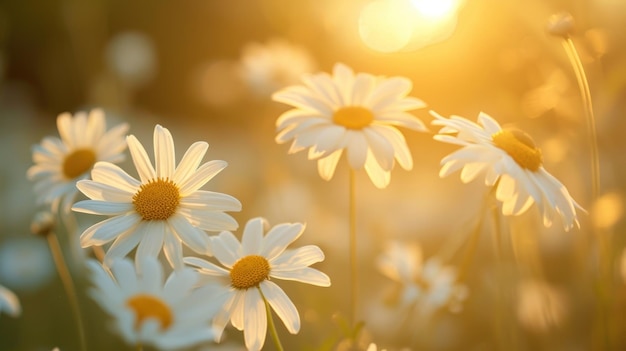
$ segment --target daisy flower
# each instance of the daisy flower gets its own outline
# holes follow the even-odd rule
[[[147,256],[141,258],[141,272],[137,272],[132,261],[126,258],[115,260],[109,269],[94,260],[87,261],[93,286],[89,291],[90,296],[110,315],[115,318],[114,327],[127,343],[134,345],[151,345],[159,349],[175,349],[190,346],[201,342],[213,340],[214,332],[209,326],[212,318],[221,307],[221,300],[217,294],[219,290],[208,284],[198,289],[194,289],[200,275],[191,268],[183,268],[172,272],[164,283],[163,268],[157,258]]]
[[[248,221],[245,227],[241,244],[231,232],[225,231],[212,238],[215,256],[223,267],[195,257],[186,257],[185,262],[198,268],[199,272],[221,281],[223,291],[227,298],[223,310],[215,316],[214,325],[219,339],[228,321],[236,328],[244,331],[245,344],[248,350],[258,351],[263,347],[267,325],[267,319],[265,301],[271,306],[283,322],[290,333],[297,334],[300,327],[300,318],[296,307],[284,292],[271,278],[298,281],[318,286],[330,287],[330,280],[327,275],[308,266],[324,260],[324,254],[317,246],[311,245],[291,250],[286,250],[287,246],[298,238],[304,232],[304,225],[298,223],[292,224],[286,223],[275,226],[264,235],[264,231],[268,224],[265,219],[258,217]]]
[[[334,66],[332,77],[328,74],[305,75],[303,79],[304,85],[288,87],[274,94],[272,99],[295,107],[281,115],[276,122],[278,133],[275,140],[281,144],[293,139],[289,153],[294,153],[309,147],[308,158],[318,160],[318,171],[323,180],[330,180],[333,176],[338,162],[345,148],[349,165],[356,170],[364,168],[374,185],[379,188],[384,188],[389,184],[391,171],[396,159],[402,168],[409,170],[413,168],[413,161],[404,137],[395,126],[400,126],[419,131],[426,131],[424,124],[417,118],[405,111],[426,107],[425,103],[416,98],[406,96],[412,88],[411,80],[401,77],[379,77],[364,73],[355,74],[349,67],[339,63]]]
[[[105,263],[111,262],[112,258],[125,256],[137,245],[136,257],[157,256],[162,247],[166,257],[172,266],[178,268],[182,267],[182,243],[198,253],[211,254],[209,236],[203,231],[216,231],[236,229],[238,225],[234,218],[222,211],[239,211],[242,207],[238,200],[229,195],[199,189],[227,166],[225,161],[213,160],[199,166],[209,146],[206,142],[197,142],[190,146],[177,167],[175,167],[175,151],[172,136],[166,128],[156,125],[154,132],[155,168],[150,160],[144,148],[133,135],[128,136],[127,141],[132,158],[140,179],[135,179],[117,166],[107,162],[98,162],[92,172],[92,180],[84,180],[77,183],[79,190],[91,199],[76,203],[72,209],[78,212],[113,216],[86,229],[80,237],[82,247],[103,245],[115,239],[105,255]]]
[[[439,176],[444,177],[460,169],[462,182],[467,183],[480,176],[484,177],[484,181],[487,186],[497,186],[496,197],[502,204],[502,214],[507,215],[519,215],[528,210],[533,203],[537,204],[545,226],[551,226],[555,212],[561,217],[566,232],[574,226],[580,227],[575,208],[582,209],[570,195],[565,186],[543,168],[541,152],[530,136],[520,130],[503,129],[490,115],[480,112],[477,124],[456,115],[447,119],[432,111],[430,113],[436,118],[432,123],[443,127],[434,138],[439,141],[464,146],[441,160],[442,167]]]
[[[16,295],[11,291],[4,287],[0,285],[0,312],[4,312],[13,317],[18,317],[21,313],[21,307],[18,299]]]
[[[378,257],[376,264],[378,269],[383,275],[400,284],[401,288],[399,305],[402,309],[411,306],[416,306],[419,313],[425,316],[442,307],[447,306],[453,311],[461,311],[461,304],[468,294],[466,286],[456,283],[456,270],[449,266],[445,266],[436,258],[429,259],[424,262],[421,249],[419,245],[400,243],[393,240],[389,245],[384,253]]]
[[[32,157],[35,164],[28,169],[27,174],[28,178],[35,182],[34,189],[37,195],[37,202],[41,204],[53,204],[52,208],[55,213],[60,202],[63,209],[68,209],[77,194],[77,190],[75,185],[77,181],[88,178],[89,172],[97,161],[103,161],[117,163],[123,161],[125,157],[123,152],[126,148],[124,137],[129,129],[128,124],[123,123],[107,131],[105,117],[103,111],[95,108],[88,113],[82,112],[76,113],[73,118],[69,113],[60,114],[57,118],[57,127],[61,138],[48,136],[43,139],[41,143],[33,147]]]

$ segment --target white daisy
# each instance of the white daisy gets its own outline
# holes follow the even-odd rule
[[[447,306],[453,311],[460,311],[462,302],[467,296],[468,292],[465,286],[457,283],[456,270],[450,266],[444,266],[438,259],[433,258],[423,261],[421,247],[414,244],[407,244],[394,241],[389,243],[385,252],[378,257],[376,264],[380,272],[392,280],[400,284],[401,288],[399,306],[401,308],[406,308],[410,306],[416,306],[417,312],[425,316],[442,307]]]
[[[276,140],[279,144],[293,139],[289,153],[294,153],[309,147],[308,159],[318,159],[318,170],[321,177],[326,180],[331,180],[344,149],[350,166],[356,170],[364,168],[376,187],[384,188],[389,184],[391,171],[396,160],[406,170],[412,169],[413,161],[404,137],[395,126],[401,126],[420,131],[426,131],[424,124],[417,118],[405,111],[426,107],[425,103],[416,98],[406,96],[412,88],[411,80],[401,77],[384,78],[365,73],[354,74],[351,68],[339,63],[334,66],[333,75],[322,73],[314,75],[305,75],[303,79],[304,85],[288,87],[274,94],[272,99],[296,107],[280,115],[276,123],[278,131]]]
[[[447,119],[431,111],[432,115],[436,118],[432,123],[443,127],[435,137],[436,140],[464,146],[441,160],[442,167],[439,174],[442,178],[462,168],[461,181],[467,183],[482,175],[487,186],[497,186],[496,197],[502,204],[502,214],[507,215],[521,215],[535,202],[543,216],[544,226],[550,226],[555,213],[560,215],[566,232],[575,225],[579,227],[576,208],[583,210],[570,195],[565,186],[543,168],[542,155],[529,135],[521,131],[504,129],[490,116],[481,112],[477,124],[456,115]],[[454,137],[451,133],[457,133]]]
[[[218,236],[212,238],[215,256],[224,268],[196,257],[186,257],[184,262],[198,267],[200,273],[213,277],[218,277],[227,300],[222,311],[215,316],[214,325],[219,339],[228,321],[236,328],[244,331],[245,343],[248,350],[260,350],[264,345],[267,323],[266,308],[264,302],[264,297],[283,322],[290,333],[295,334],[300,330],[300,318],[296,307],[280,287],[269,279],[273,278],[298,281],[318,286],[330,287],[330,280],[327,275],[308,266],[324,260],[324,254],[317,246],[311,245],[292,250],[286,250],[287,246],[298,238],[304,232],[304,225],[299,223],[291,224],[286,223],[275,226],[264,235],[264,231],[268,225],[265,219],[259,217],[249,220],[245,226],[241,244],[231,232],[224,231]]]
[[[144,148],[133,135],[128,136],[127,141],[132,158],[141,180],[136,180],[116,165],[106,162],[97,163],[92,172],[92,180],[78,181],[77,188],[91,199],[76,203],[72,209],[79,212],[113,216],[86,229],[80,237],[81,245],[85,247],[102,245],[115,239],[106,253],[105,264],[113,258],[125,256],[137,245],[136,257],[157,256],[163,246],[165,255],[172,266],[178,268],[182,266],[182,243],[199,253],[210,254],[210,241],[206,231],[216,231],[237,229],[238,225],[234,218],[222,211],[239,211],[242,207],[238,200],[229,195],[199,189],[226,167],[227,162],[216,160],[206,162],[198,167],[208,148],[207,142],[197,142],[190,146],[176,168],[173,138],[167,129],[157,125],[154,131],[155,168],[150,160]]]
[[[128,124],[124,123],[106,131],[106,123],[103,111],[95,108],[88,113],[82,112],[76,113],[73,118],[69,113],[60,114],[57,118],[57,127],[61,138],[53,137],[45,137],[40,144],[33,146],[33,160],[35,164],[28,169],[27,174],[28,178],[35,182],[34,188],[39,203],[52,204],[55,213],[60,202],[63,209],[68,209],[77,194],[77,190],[75,185],[78,180],[88,178],[89,172],[97,161],[103,161],[117,163],[123,161],[125,157],[123,152],[126,148],[124,137],[129,129]]]
[[[156,258],[147,256],[141,258],[141,273],[136,271],[132,261],[126,258],[114,260],[110,270],[93,259],[87,262],[91,275],[91,280],[94,285],[89,291],[90,296],[99,303],[102,308],[115,319],[114,327],[127,343],[134,345],[152,345],[157,348],[170,350],[189,346],[214,339],[214,332],[210,327],[210,321],[221,306],[222,301],[218,295],[219,291],[216,287],[208,284],[198,289],[194,289],[199,277],[198,273],[189,268],[183,268],[172,272],[164,283],[163,267]]]
[[[4,287],[0,285],[0,312],[4,312],[13,317],[18,317],[21,313],[21,307],[18,299],[16,295],[11,291]]]
[[[309,52],[304,48],[293,44],[283,39],[276,38],[263,43],[252,42],[247,44],[243,47],[239,64],[239,71],[243,79],[251,90],[260,96],[267,97],[272,93],[279,89],[291,84],[296,84],[302,74],[307,74],[313,71],[315,66],[314,60]]]

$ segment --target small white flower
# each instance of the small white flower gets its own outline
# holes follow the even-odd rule
[[[401,285],[399,307],[404,308],[415,305],[418,313],[428,316],[431,312],[447,305],[453,312],[461,309],[461,303],[467,296],[467,287],[456,282],[457,277],[455,269],[449,266],[444,266],[438,259],[433,258],[423,261],[421,247],[414,244],[409,244],[392,241],[388,246],[385,252],[379,256],[376,263],[378,268],[381,273]]]
[[[106,253],[105,263],[109,263],[113,258],[125,256],[137,245],[136,257],[157,256],[163,247],[165,255],[172,266],[178,268],[182,266],[182,243],[199,253],[210,254],[210,241],[206,231],[232,230],[238,227],[237,221],[222,211],[240,211],[241,203],[232,196],[215,192],[198,190],[226,167],[226,161],[213,160],[200,165],[208,147],[207,142],[197,142],[190,146],[176,168],[175,163],[175,154],[173,138],[167,129],[157,125],[154,131],[155,168],[150,160],[144,148],[134,136],[130,135],[127,140],[133,161],[141,180],[135,179],[117,166],[107,162],[97,162],[92,172],[92,180],[78,181],[77,188],[92,200],[80,201],[73,206],[73,211],[113,216],[88,228],[81,235],[80,239],[82,247],[99,246],[115,240]]]
[[[222,301],[215,286],[206,285],[198,289],[193,289],[198,280],[198,273],[189,268],[183,268],[172,272],[165,282],[162,267],[159,261],[153,257],[147,256],[141,258],[141,272],[136,271],[132,261],[128,259],[117,259],[112,264],[110,270],[94,260],[87,261],[94,287],[90,288],[89,293],[109,315],[114,317],[116,330],[127,343],[134,345],[152,345],[156,348],[170,350],[189,346],[214,339],[214,332],[210,327],[210,321],[221,307]]]
[[[566,231],[575,226],[579,227],[576,208],[583,210],[570,195],[565,186],[543,168],[541,152],[527,134],[521,131],[504,129],[490,116],[481,112],[478,118],[479,125],[461,117],[452,116],[449,120],[431,111],[432,115],[436,118],[432,123],[443,127],[434,138],[440,141],[463,146],[462,148],[445,157],[441,162],[440,176],[444,177],[462,168],[461,179],[465,184],[482,175],[486,186],[497,186],[496,197],[502,204],[502,214],[507,215],[519,215],[528,210],[533,203],[537,204],[545,226],[551,226],[555,212],[561,217]]]
[[[248,85],[253,92],[263,96],[267,96],[279,89],[291,84],[296,84],[302,75],[312,72],[315,67],[315,63],[309,52],[302,47],[294,45],[283,39],[273,39],[263,44],[254,42],[246,44],[243,48],[240,60],[240,73],[243,79]]]
[[[33,160],[35,164],[28,169],[27,174],[28,178],[35,182],[34,188],[39,203],[53,204],[52,210],[56,212],[60,201],[63,209],[69,208],[77,192],[75,183],[79,180],[88,178],[89,172],[97,161],[103,161],[117,163],[123,161],[125,157],[123,152],[126,148],[125,136],[128,130],[128,125],[124,123],[106,131],[106,123],[103,111],[99,109],[93,109],[88,115],[84,112],[75,113],[74,117],[68,113],[60,114],[57,119],[57,126],[61,138],[49,137],[44,138],[41,143],[33,147]]]
[[[412,88],[411,80],[401,77],[384,78],[365,73],[356,74],[348,67],[342,64],[335,64],[332,76],[326,73],[303,76],[304,85],[288,87],[273,94],[273,100],[295,106],[281,115],[276,122],[278,133],[275,140],[281,144],[293,139],[289,153],[293,153],[309,148],[308,158],[318,160],[318,170],[321,177],[326,180],[331,180],[344,149],[350,166],[357,170],[364,168],[376,187],[384,188],[389,184],[391,171],[397,161],[403,169],[410,170],[413,166],[413,161],[404,137],[395,126],[401,126],[419,131],[426,131],[424,124],[417,118],[406,111],[425,107],[425,103],[416,98],[406,96]]]
[[[214,319],[214,325],[219,338],[229,320],[236,329],[244,331],[245,343],[248,350],[257,351],[264,346],[267,323],[265,298],[283,322],[290,333],[297,334],[300,328],[300,318],[296,307],[280,287],[273,282],[270,278],[298,281],[318,286],[330,287],[330,280],[327,275],[308,266],[324,260],[324,253],[316,246],[310,245],[291,250],[286,250],[287,246],[298,238],[304,232],[304,224],[291,224],[285,223],[272,227],[264,237],[264,230],[268,225],[265,219],[259,217],[249,220],[245,227],[241,244],[231,232],[222,232],[219,236],[212,238],[215,256],[224,268],[199,258],[191,257],[185,258],[185,262],[198,267],[200,273],[216,278],[221,282],[223,291],[227,298],[224,308]]]
[[[4,312],[13,317],[18,317],[21,313],[21,307],[18,299],[16,295],[11,291],[4,287],[0,285],[0,312]]]

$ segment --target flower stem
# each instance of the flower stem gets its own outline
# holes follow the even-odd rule
[[[74,315],[77,325],[81,350],[87,351],[85,334],[76,292],[74,283],[66,263],[57,237],[55,233],[50,233],[47,237],[48,243],[50,247],[53,259],[69,300],[71,310]]]
[[[257,288],[263,300],[265,305],[268,324],[268,330],[276,347],[277,351],[284,351],[284,350],[278,335],[273,319],[270,306],[260,287]]]
[[[564,38],[563,43],[564,48],[572,66],[576,76],[583,104],[588,132],[589,145],[591,152],[591,180],[592,184],[591,195],[591,200],[592,206],[596,204],[600,191],[600,168],[596,126],[595,118],[592,105],[592,100],[587,78],[584,69],[573,40],[569,36]],[[611,256],[610,243],[611,239],[608,233],[602,232],[598,232],[596,227],[595,237],[598,242],[599,260],[600,258],[599,267],[600,273],[596,283],[600,302],[600,315],[601,321],[599,324],[602,329],[604,347],[603,348],[607,350],[611,349],[611,342],[610,319],[609,312],[611,309],[611,299],[610,294],[607,290],[611,289],[610,283],[612,275],[611,268],[612,257]]]
[[[580,91],[583,104],[588,132],[589,144],[591,152],[592,202],[596,201],[599,194],[600,182],[600,173],[599,156],[595,118],[593,111],[592,102],[588,81],[581,61],[575,46],[571,38],[566,37],[563,42],[564,47],[575,73]]]
[[[356,325],[357,321],[357,300],[358,292],[357,294],[358,280],[357,264],[356,235],[356,205],[355,192],[356,194],[355,185],[355,171],[350,167],[349,184],[349,224],[350,272],[350,322],[353,329]]]

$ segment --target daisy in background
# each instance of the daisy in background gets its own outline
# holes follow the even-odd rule
[[[273,94],[273,100],[295,107],[281,115],[276,122],[278,133],[275,140],[281,144],[293,139],[289,153],[293,153],[309,148],[308,159],[318,160],[318,171],[323,180],[330,180],[333,176],[338,162],[345,149],[350,167],[356,170],[364,169],[377,188],[384,188],[390,183],[390,173],[395,163],[394,158],[406,170],[412,169],[413,161],[404,137],[395,126],[400,126],[419,131],[426,131],[425,125],[417,118],[406,111],[426,107],[425,103],[416,98],[406,96],[412,88],[411,80],[401,77],[393,77],[389,78],[363,73],[356,74],[344,64],[338,63],[334,67],[332,76],[326,73],[303,76],[304,85],[288,87]]]
[[[11,291],[4,287],[0,285],[0,312],[4,312],[13,317],[18,317],[21,313],[21,307],[18,299],[16,295]]]
[[[187,268],[173,271],[164,282],[164,275],[161,263],[155,257],[141,257],[141,273],[136,271],[133,262],[128,259],[118,259],[113,262],[110,269],[93,260],[87,262],[93,286],[89,291],[90,296],[110,315],[115,318],[114,327],[127,343],[138,346],[151,345],[159,349],[171,350],[190,346],[202,342],[214,340],[215,335],[210,326],[210,321],[223,304],[216,286],[208,284],[198,289],[193,289],[200,277],[193,269]]]
[[[424,261],[420,245],[403,243],[391,241],[383,254],[378,257],[376,263],[378,270],[384,275],[400,285],[398,307],[403,310],[414,306],[419,316],[427,317],[440,308],[447,307],[453,312],[459,312],[462,308],[462,303],[467,297],[468,291],[466,286],[457,283],[456,271],[453,267],[443,265],[436,257]]]
[[[265,43],[252,42],[245,45],[242,50],[241,57],[239,61],[239,73],[251,91],[260,96],[267,97],[277,90],[291,84],[296,84],[302,75],[310,73],[314,70],[316,65],[314,60],[310,53],[304,48],[293,44],[283,39],[277,38],[269,40]]]
[[[125,157],[123,153],[126,148],[126,143],[124,139],[129,127],[125,122],[107,131],[104,112],[100,109],[93,109],[89,113],[79,112],[73,116],[68,113],[60,114],[57,118],[57,127],[61,138],[48,136],[44,138],[40,144],[34,146],[32,157],[35,164],[28,169],[27,174],[28,178],[35,182],[34,189],[37,195],[37,201],[41,204],[52,204],[52,211],[57,212],[60,203],[62,210],[68,210],[77,193],[76,182],[89,177],[89,172],[97,161],[116,163],[123,161]]]
[[[136,257],[157,256],[162,248],[169,263],[176,268],[182,268],[182,243],[200,254],[211,254],[209,236],[205,231],[234,230],[239,226],[234,219],[223,211],[241,211],[241,202],[229,195],[199,189],[227,166],[225,161],[215,160],[200,164],[208,148],[207,142],[197,142],[190,146],[176,168],[175,163],[175,152],[173,138],[166,128],[156,124],[154,131],[155,168],[144,148],[133,135],[128,136],[127,141],[132,159],[139,175],[139,180],[132,177],[119,167],[109,162],[98,162],[92,172],[92,180],[78,181],[77,188],[92,200],[79,201],[71,208],[75,211],[112,217],[89,227],[82,234],[80,238],[82,247],[100,246],[114,240],[105,255],[105,263],[109,264],[113,258],[126,256],[137,245]]]
[[[441,160],[442,167],[439,174],[442,178],[461,169],[461,181],[467,183],[479,177],[484,177],[485,186],[496,186],[496,197],[502,204],[502,214],[507,215],[520,215],[528,210],[533,203],[537,204],[545,226],[551,226],[555,214],[560,215],[566,232],[574,226],[580,227],[575,209],[582,209],[570,195],[565,186],[543,168],[541,152],[530,136],[521,131],[504,129],[490,116],[481,112],[478,117],[478,124],[458,116],[452,116],[449,120],[432,111],[430,113],[436,118],[432,123],[443,127],[434,138],[440,141],[463,146]]]
[[[264,235],[265,231],[269,225],[264,218],[258,217],[248,221],[245,227],[241,244],[231,232],[225,231],[212,238],[215,258],[221,263],[222,267],[196,257],[185,257],[185,263],[198,267],[200,273],[221,281],[223,291],[228,297],[221,312],[217,314],[213,322],[219,340],[224,329],[229,320],[234,327],[244,331],[245,344],[248,350],[257,351],[263,349],[269,316],[270,332],[275,333],[268,309],[271,305],[290,333],[295,334],[300,330],[300,318],[296,307],[284,292],[271,278],[297,281],[323,287],[330,286],[330,280],[327,275],[308,266],[324,260],[324,253],[316,246],[310,245],[287,251],[286,247],[302,235],[305,225],[286,223],[274,226]]]

